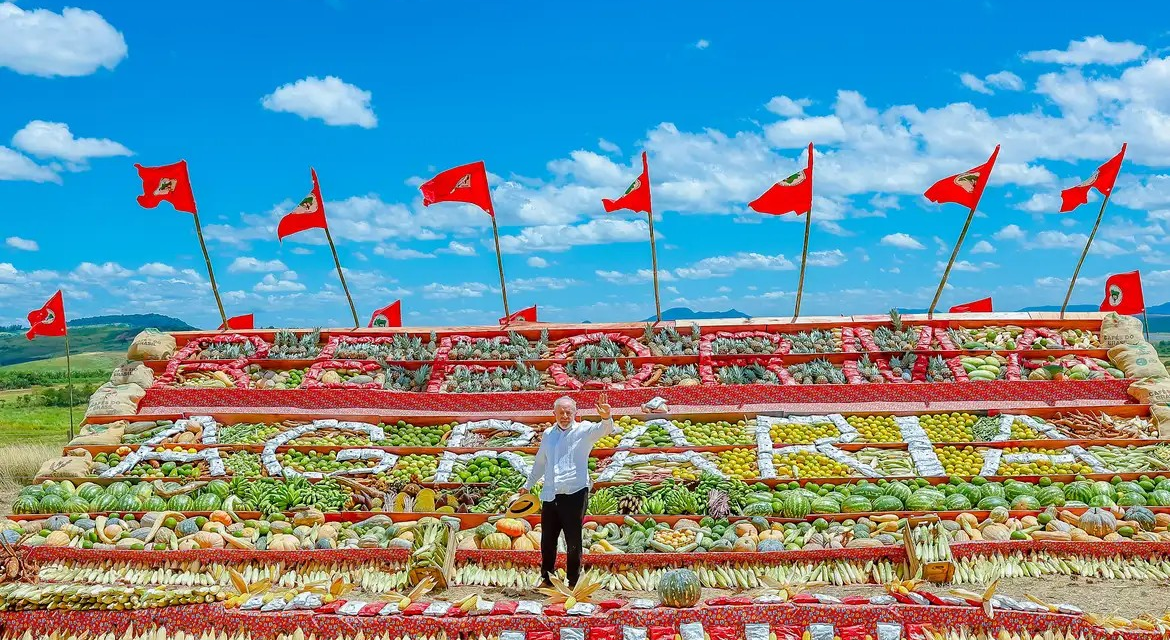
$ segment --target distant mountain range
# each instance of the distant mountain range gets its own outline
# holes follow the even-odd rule
[[[195,329],[190,325],[173,317],[157,314],[128,314],[69,319],[71,349],[73,353],[102,352],[125,352],[136,334],[146,328],[154,328],[164,331],[179,331]],[[14,364],[58,357],[63,354],[63,338],[42,337],[32,341],[27,340],[25,336],[28,327],[24,325],[13,325],[0,328],[0,365]]]
[[[694,311],[689,308],[683,307],[666,309],[662,313],[662,321],[694,320],[738,318],[751,318],[749,314],[733,309],[725,311],[706,312],[702,311]],[[657,318],[652,316],[644,320],[646,322],[654,322]]]

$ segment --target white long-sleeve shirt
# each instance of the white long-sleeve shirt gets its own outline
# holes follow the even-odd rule
[[[556,424],[545,430],[525,486],[528,491],[539,481],[543,480],[540,498],[543,502],[553,501],[557,495],[568,495],[592,486],[588,465],[589,454],[594,444],[600,439],[613,432],[614,426],[612,418],[596,423],[574,421],[569,428],[563,429]]]

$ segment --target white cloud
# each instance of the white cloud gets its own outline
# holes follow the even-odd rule
[[[1023,59],[1030,62],[1052,63],[1069,66],[1081,66],[1093,64],[1118,65],[1137,60],[1145,53],[1147,47],[1129,41],[1112,42],[1101,36],[1090,36],[1078,41],[1071,41],[1066,50],[1054,50],[1032,51],[1024,54]]]
[[[39,246],[37,242],[33,240],[14,236],[6,238],[5,243],[8,246],[18,250],[34,252],[39,250]]]
[[[162,262],[152,262],[144,265],[136,271],[140,275],[158,277],[173,276],[179,272],[173,267]]]
[[[648,241],[648,224],[641,220],[625,220],[610,218],[599,218],[580,225],[553,225],[526,227],[517,235],[505,235],[500,237],[500,248],[505,253],[525,253],[539,251],[562,252],[574,246],[603,244],[618,242],[631,242]],[[664,235],[657,233],[657,238],[660,242]]]
[[[1010,224],[993,234],[993,238],[997,240],[1023,240],[1026,236],[1025,232],[1017,225],[1013,224]]]
[[[686,279],[699,279],[729,276],[741,269],[774,271],[795,269],[796,265],[782,254],[773,256],[752,252],[741,252],[728,256],[715,256],[702,259],[687,267],[675,269],[675,276]]]
[[[639,269],[633,273],[627,273],[611,270],[596,270],[595,275],[609,283],[628,285],[652,282],[653,273],[651,269]],[[674,275],[669,271],[659,271],[659,278],[660,282],[670,282],[675,280]]]
[[[285,271],[289,268],[279,259],[265,260],[261,260],[254,257],[248,257],[242,256],[237,258],[228,266],[228,271],[232,273],[259,273],[279,271]]]
[[[942,254],[947,252],[951,250],[951,246],[939,236],[933,236],[932,239],[936,246],[936,254]]]
[[[87,138],[75,138],[67,124],[63,123],[34,120],[15,133],[12,139],[13,146],[35,156],[46,158],[57,158],[70,162],[84,165],[91,158],[126,156],[132,155],[131,151],[121,144],[109,139]]]
[[[833,267],[838,266],[847,261],[845,254],[838,249],[823,251],[815,251],[808,254],[807,264],[811,266],[826,267]]]
[[[70,278],[77,281],[101,283],[113,279],[127,278],[135,273],[114,262],[106,262],[100,265],[89,262],[82,262],[70,273]]]
[[[598,148],[607,153],[614,154],[621,154],[621,148],[611,141],[601,138],[598,142]]]
[[[531,256],[526,261],[527,265],[534,268],[545,268],[549,266],[548,261],[538,256]]]
[[[1016,91],[1020,91],[1024,89],[1024,81],[1017,75],[1006,70],[988,75],[983,79],[989,86],[1001,89]]]
[[[811,105],[812,101],[806,98],[796,99],[781,95],[774,97],[766,104],[766,108],[770,111],[781,116],[788,117],[798,117],[804,115],[804,109]]]
[[[406,259],[428,259],[438,257],[433,253],[428,253],[408,248],[403,248],[393,244],[387,245],[379,245],[374,248],[374,254],[393,259],[405,260]]]
[[[703,50],[707,49],[710,45],[709,41],[705,39],[699,39],[694,45],[695,49]]]
[[[1015,208],[1021,210],[1033,213],[1051,213],[1058,212],[1061,205],[1060,199],[1058,195],[1054,193],[1045,192],[1033,193],[1029,199],[1016,205]]]
[[[992,244],[985,240],[979,240],[972,248],[970,252],[972,254],[982,254],[995,253],[996,249]]]
[[[508,285],[510,289],[517,292],[534,291],[546,291],[548,290],[557,291],[566,289],[570,287],[580,285],[579,281],[569,278],[541,277],[534,278],[522,278],[509,281]]]
[[[298,255],[310,255],[314,252],[312,250],[304,247],[296,247],[292,249],[292,253]]]
[[[477,298],[482,297],[484,293],[491,289],[485,284],[474,282],[466,282],[455,285],[448,285],[440,283],[433,283],[426,285],[422,288],[424,298],[434,299]]]
[[[451,241],[448,246],[437,250],[436,253],[446,253],[461,256],[476,256],[476,249],[472,246],[457,242],[458,241]]]
[[[880,244],[899,248],[915,250],[922,250],[926,247],[920,242],[908,234],[900,232],[899,233],[889,234],[885,236],[881,239]]]
[[[55,171],[47,167],[40,166],[26,156],[14,150],[4,146],[0,146],[0,180],[18,181],[47,182],[61,183],[61,179]]]
[[[1082,250],[1088,239],[1088,235],[1076,233],[1070,234],[1053,230],[1045,230],[1036,234],[1029,244],[1035,248]],[[1093,241],[1090,253],[1095,255],[1114,256],[1126,253],[1121,247],[1111,242],[1098,238]]]
[[[260,293],[270,293],[293,292],[302,291],[306,289],[304,284],[295,281],[296,277],[295,272],[287,271],[279,278],[270,273],[264,276],[262,280],[253,287],[254,291]]]
[[[45,77],[90,75],[100,68],[113,69],[128,54],[124,37],[98,13],[71,7],[66,8],[59,14],[46,9],[24,10],[9,1],[0,4],[0,67],[8,67],[18,73]]]
[[[371,108],[372,94],[335,76],[328,76],[323,79],[312,76],[281,86],[261,100],[264,108],[272,111],[293,113],[306,119],[318,118],[330,126],[356,125],[365,128],[374,128],[377,124],[377,119]]]
[[[987,87],[985,82],[978,77],[970,73],[962,73],[960,76],[960,80],[963,85],[972,90],[981,93],[989,95],[994,93],[991,89]]]
[[[952,266],[952,271],[971,272],[978,272],[986,268],[993,268],[997,266],[993,263],[986,262],[977,264],[964,260],[956,260]],[[936,263],[936,271],[941,272],[945,269],[946,263],[941,261]]]

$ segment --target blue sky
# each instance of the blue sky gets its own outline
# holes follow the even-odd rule
[[[91,2],[72,5],[21,0],[0,8],[0,197],[0,323],[15,323],[61,286],[71,315],[158,311],[207,327],[219,323],[189,214],[139,208],[134,167],[187,160],[228,315],[254,312],[262,325],[345,325],[349,315],[321,231],[310,231],[277,244],[274,224],[310,189],[309,166],[317,168],[333,233],[364,323],[370,311],[401,296],[408,324],[485,323],[502,315],[488,217],[460,204],[422,208],[416,184],[439,170],[483,158],[492,176],[512,307],[538,304],[546,321],[637,320],[653,314],[645,223],[632,213],[605,215],[598,200],[619,195],[637,173],[639,151],[649,151],[664,307],[737,308],[760,316],[791,313],[800,254],[802,220],[754,215],[745,204],[803,164],[803,150],[811,140],[818,148],[811,263],[803,305],[805,314],[863,313],[927,305],[966,213],[956,205],[932,206],[920,195],[933,181],[983,162],[997,142],[1004,147],[941,307],[993,294],[998,309],[1059,303],[1100,201],[1058,216],[1059,190],[1082,181],[1128,139],[1127,163],[1072,301],[1099,303],[1105,274],[1141,268],[1151,304],[1170,300],[1170,260],[1163,256],[1170,209],[1170,35],[1134,16],[1153,15],[1156,5],[1141,2],[1115,15],[1089,3],[1064,3],[1059,15],[1021,3],[982,2],[947,15],[933,3],[906,3],[884,13],[851,11],[852,3],[803,4],[798,14],[784,4],[632,3],[456,3],[325,1],[206,3],[163,11],[135,3]]]

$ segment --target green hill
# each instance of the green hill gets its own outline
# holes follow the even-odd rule
[[[194,328],[182,321],[168,316],[156,314],[102,316],[70,320],[70,347],[73,354],[115,353],[124,354],[136,334],[145,328],[151,327],[166,331],[190,330]],[[64,356],[64,338],[40,337],[30,341],[25,336],[26,326],[0,327],[0,366],[39,361]],[[75,358],[72,366],[76,369],[95,367],[80,367]],[[61,368],[65,365],[62,357]]]

